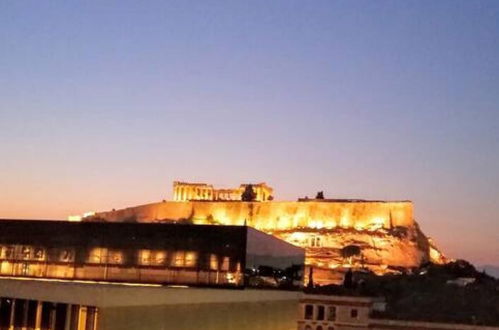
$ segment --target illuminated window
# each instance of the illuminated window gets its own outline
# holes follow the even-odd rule
[[[192,267],[196,266],[197,256],[196,252],[191,251],[187,251],[185,255],[185,267]]]
[[[40,248],[35,248],[34,251],[34,259],[39,260],[44,260],[45,258],[45,253],[44,249]]]
[[[222,262],[221,269],[223,271],[227,271],[229,270],[230,258],[228,257],[224,257]]]
[[[167,255],[166,251],[163,251],[160,250],[156,251],[152,251],[151,256],[151,265],[159,266],[161,265],[165,265]]]
[[[7,259],[12,259],[14,256],[14,247],[12,246],[6,246],[2,247],[2,258]]]
[[[210,270],[218,270],[218,259],[217,255],[213,254],[211,254],[210,257]]]
[[[123,264],[124,262],[124,255],[122,251],[116,250],[110,250],[108,251],[107,262],[110,264]]]
[[[330,321],[335,321],[336,319],[336,307],[334,306],[329,306],[328,309],[328,318],[326,318]]]
[[[177,267],[182,267],[184,266],[185,256],[185,252],[183,251],[178,251],[174,252],[172,260],[172,266]]]
[[[151,251],[146,249],[141,249],[143,250],[139,250],[138,257],[138,264],[141,265],[150,265],[151,263]]]
[[[186,251],[175,251],[173,255],[172,262],[172,266],[177,267],[192,267],[196,265],[197,256],[196,252],[190,251],[184,252]]]
[[[68,249],[63,249],[65,250],[61,250],[59,254],[59,261],[64,262],[70,262],[74,261],[74,253],[72,250]]]
[[[159,250],[153,251],[155,250],[150,250],[144,249],[139,251],[138,257],[138,261],[139,265],[147,265],[158,266],[165,265],[165,263],[167,255],[166,251]]]
[[[91,250],[88,258],[88,262],[91,263],[105,263],[106,261],[107,253],[107,249],[105,248],[96,247]]]
[[[30,259],[31,249],[29,246],[23,246],[21,249],[21,255],[22,259]]]

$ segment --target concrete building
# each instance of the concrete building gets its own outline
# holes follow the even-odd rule
[[[240,290],[170,286],[85,282],[58,280],[47,281],[31,279],[11,279],[1,278],[0,283],[0,329],[80,330],[164,330],[168,329],[185,330],[201,329],[206,330],[248,330],[252,329],[273,330],[290,330],[296,328],[297,308],[299,292],[293,291],[248,289]]]
[[[304,294],[300,299],[297,327],[298,330],[356,330],[363,329],[386,330],[390,329],[413,330],[447,330],[451,329],[456,330],[499,330],[499,327],[493,327],[442,323],[393,320],[373,317],[374,312],[384,312],[386,305],[384,299],[380,298],[324,295]]]
[[[0,220],[0,329],[94,330],[111,329],[291,329],[296,318],[297,290],[302,283],[304,254],[302,249],[246,226],[214,226],[148,223],[111,223],[21,220]]]

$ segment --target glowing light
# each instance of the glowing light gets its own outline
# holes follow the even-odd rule
[[[73,221],[77,222],[82,220],[82,217],[79,215],[71,215],[69,216],[68,216],[67,220],[69,221]]]
[[[355,224],[354,229],[355,227],[355,229],[360,231],[365,229],[365,227],[361,224]]]
[[[226,274],[226,278],[228,282],[228,283],[235,284],[236,284],[236,280],[234,274],[230,273],[228,273]]]
[[[327,227],[327,228],[331,229],[337,227],[337,225],[336,221],[329,221]]]
[[[324,222],[320,220],[310,220],[309,225],[312,228],[320,229],[324,227]]]
[[[340,227],[346,228],[350,227],[350,220],[347,216],[343,216],[340,221]]]

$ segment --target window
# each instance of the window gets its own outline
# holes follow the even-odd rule
[[[229,269],[230,258],[228,257],[224,257],[222,263],[221,270],[224,271],[228,271]]]
[[[45,253],[44,249],[40,248],[35,248],[34,251],[34,259],[39,260],[41,260],[40,261],[45,259]]]
[[[59,257],[59,261],[66,262],[70,262],[74,261],[74,253],[73,251],[68,249],[63,249],[65,250],[60,251]]]
[[[9,259],[13,258],[14,256],[14,247],[12,246],[4,246],[2,249],[2,258]]]
[[[140,249],[138,253],[138,264],[141,265],[150,265],[151,263],[151,250],[145,249]]]
[[[312,327],[310,325],[306,325],[305,330],[312,330]]]
[[[218,259],[217,255],[213,254],[211,254],[210,257],[210,270],[218,270]]]
[[[305,305],[304,318],[307,319],[312,319],[313,317],[313,309],[314,309],[313,305]]]
[[[315,236],[314,236],[310,238],[310,246],[313,247],[320,247],[322,246],[321,237]]]
[[[21,250],[21,253],[22,259],[30,259],[31,248],[27,246],[23,246]]]
[[[357,318],[358,316],[358,310],[356,309],[351,309],[350,314],[351,318]]]
[[[184,251],[176,251],[173,256],[172,262],[172,266],[177,267],[184,267],[185,255]]]
[[[320,320],[324,320],[325,314],[325,307],[321,305],[318,305],[317,308],[317,318],[315,319]]]
[[[330,326],[329,325],[328,330],[335,330],[334,327]]]
[[[108,251],[108,255],[107,262],[110,264],[123,264],[124,262],[124,255],[122,251],[116,250],[110,250]]]
[[[91,250],[88,257],[88,262],[91,263],[105,263],[106,261],[107,253],[107,249],[105,248],[96,247]]]
[[[336,307],[334,306],[329,306],[328,309],[328,315],[327,320],[330,321],[335,321],[336,319]]]
[[[317,326],[316,330],[323,330],[322,326],[318,325],[320,326]]]
[[[192,251],[176,251],[174,254],[172,261],[172,266],[177,267],[192,267],[196,266],[197,257],[197,253]]]
[[[157,251],[152,251],[151,256],[151,265],[160,266],[165,264],[167,255],[166,251],[163,251],[159,250]]]
[[[192,267],[196,266],[197,256],[196,252],[191,251],[187,251],[185,255],[185,267]]]

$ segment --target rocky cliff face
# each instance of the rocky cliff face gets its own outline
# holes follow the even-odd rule
[[[322,284],[337,282],[342,278],[342,273],[348,268],[367,268],[379,274],[407,270],[428,261],[439,263],[444,262],[444,257],[427,237],[422,232],[413,218],[413,204],[408,201],[395,202],[344,200],[316,200],[295,202],[214,202],[208,201],[186,202],[165,202],[150,204],[108,212],[102,212],[84,220],[151,222],[169,222],[223,225],[248,225],[306,249],[306,265],[313,268],[315,282]]]

